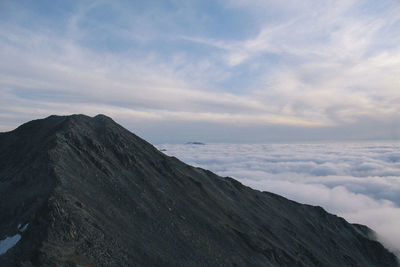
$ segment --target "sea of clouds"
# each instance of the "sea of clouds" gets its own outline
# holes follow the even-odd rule
[[[400,143],[339,143],[317,144],[222,144],[188,145],[164,144],[157,147],[161,149],[166,149],[165,153],[171,156],[175,156],[188,164],[208,169],[222,176],[230,176],[253,188],[276,193],[298,202],[321,206],[330,212],[343,217],[350,222],[364,224],[375,230],[383,243],[399,255],[400,249]]]

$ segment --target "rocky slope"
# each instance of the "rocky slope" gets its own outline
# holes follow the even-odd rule
[[[271,193],[256,191],[228,177],[220,177],[209,171],[187,165],[175,158],[166,156],[151,145],[125,129],[106,116],[100,115],[92,118],[82,115],[51,116],[46,119],[31,121],[10,132],[0,134],[0,266],[361,266],[398,266],[397,258],[373,238],[373,232],[365,226],[350,224],[343,219],[325,212],[322,208],[300,204]]]

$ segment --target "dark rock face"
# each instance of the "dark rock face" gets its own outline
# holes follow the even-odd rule
[[[0,256],[0,266],[361,266],[398,266],[397,258],[372,238],[373,232],[365,226],[349,224],[343,219],[325,212],[322,208],[300,204],[271,193],[256,191],[228,177],[220,177],[209,171],[187,165],[175,158],[166,156],[151,145],[123,128],[106,116],[100,115],[92,118],[82,115],[67,116],[51,116],[45,119],[29,122],[10,132],[0,134],[0,241],[20,233],[22,239]],[[24,232],[20,227],[28,224]]]

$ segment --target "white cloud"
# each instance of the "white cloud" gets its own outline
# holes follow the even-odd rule
[[[179,58],[173,63],[166,65],[151,57],[141,57],[133,62],[122,55],[104,54],[100,55],[77,45],[72,40],[59,38],[39,33],[32,33],[17,28],[12,31],[2,30],[0,35],[8,41],[0,43],[1,70],[0,81],[3,109],[10,113],[16,113],[22,116],[31,115],[37,116],[73,112],[92,114],[98,111],[120,118],[122,109],[134,119],[156,119],[202,121],[241,124],[281,124],[305,126],[320,126],[326,123],[317,120],[297,117],[293,115],[283,115],[271,112],[267,105],[250,95],[239,96],[229,92],[213,91],[189,83],[176,72],[177,66],[183,64]]]
[[[121,119],[131,116],[134,121],[194,121],[239,126],[281,125],[302,127],[339,127],[351,123],[363,123],[373,120],[389,124],[396,123],[396,115],[400,112],[399,69],[400,49],[399,6],[387,0],[378,10],[368,7],[369,1],[304,1],[292,0],[288,2],[266,1],[226,1],[219,3],[229,8],[223,9],[217,3],[212,8],[221,13],[231,14],[251,25],[237,35],[234,21],[223,21],[190,2],[180,3],[176,10],[168,12],[159,6],[138,11],[127,4],[101,2],[81,4],[62,21],[58,21],[61,30],[50,28],[51,22],[39,23],[33,29],[18,21],[18,17],[28,17],[34,22],[35,14],[29,10],[19,9],[20,15],[0,26],[0,86],[2,119],[0,126],[5,131],[23,121],[21,118],[35,118],[55,113],[94,113],[97,109]],[[203,24],[213,28],[223,22],[229,35],[209,34],[211,28],[201,28]],[[97,9],[119,17],[105,20],[92,17]],[[117,39],[111,48],[103,49],[107,42]],[[186,24],[199,27],[197,31],[185,28]],[[12,124],[12,117],[20,118]]]
[[[190,164],[209,169],[223,176],[231,176],[245,184],[260,190],[270,191],[300,202],[321,206],[331,212],[342,216],[351,222],[365,224],[377,231],[381,240],[389,247],[396,251],[400,251],[400,230],[398,226],[400,215],[400,164],[399,143],[364,143],[350,144],[331,143],[333,144],[208,144],[204,146],[188,145],[160,145],[160,148],[167,149],[166,153],[177,157]]]
[[[275,21],[260,21],[258,34],[244,40],[223,40],[194,38],[190,40],[222,49],[225,53],[222,57],[230,66],[263,64],[265,71],[263,75],[255,78],[259,81],[252,89],[254,94],[281,114],[307,118],[315,118],[328,124],[341,124],[358,122],[363,116],[384,120],[400,112],[399,101],[392,101],[400,98],[400,80],[399,41],[400,28],[398,27],[400,6],[392,1],[384,1],[380,10],[376,12],[369,1],[357,0],[355,1],[292,1],[286,2],[266,1],[230,1],[229,6],[236,8],[246,8],[257,14],[256,9],[262,9],[261,16],[268,17],[264,12],[277,12]],[[269,65],[268,55],[279,58],[282,63]]]

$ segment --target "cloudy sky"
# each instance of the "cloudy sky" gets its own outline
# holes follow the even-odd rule
[[[85,113],[89,115],[106,114],[151,142],[160,143],[194,140],[217,142],[249,142],[331,140],[400,139],[400,4],[399,0],[288,0],[282,1],[250,0],[94,1],[16,1],[0,0],[0,131],[11,130],[21,123],[53,114]]]

